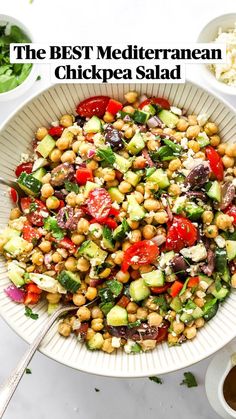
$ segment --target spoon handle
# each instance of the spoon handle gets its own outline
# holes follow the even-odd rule
[[[0,388],[0,419],[3,415],[16,389],[24,373],[27,366],[32,358],[38,347],[41,342],[52,325],[59,315],[66,311],[65,307],[57,310],[52,314],[28,348],[21,359],[17,366],[12,372],[8,378],[5,382]],[[72,308],[67,308],[68,312]]]

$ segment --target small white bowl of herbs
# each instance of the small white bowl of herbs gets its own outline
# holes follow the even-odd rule
[[[9,16],[0,14],[0,101],[2,101],[14,99],[24,93],[33,83],[37,76],[35,66],[36,65],[27,63],[21,64],[19,63],[13,65],[10,61],[10,43],[25,43],[32,42],[32,36],[27,27],[16,19]]]

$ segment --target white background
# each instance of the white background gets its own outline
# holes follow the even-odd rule
[[[204,388],[204,378],[209,359],[187,369],[195,374],[199,384],[197,388],[190,389],[179,385],[183,376],[183,371],[165,375],[161,386],[146,379],[126,380],[97,377],[72,370],[37,353],[30,366],[33,375],[25,375],[4,417],[6,419],[72,419],[76,418],[89,419],[101,418],[106,419],[140,419],[144,417],[152,419],[170,419],[174,418],[189,419],[217,419],[218,417],[208,404]],[[115,0],[84,0],[34,0],[32,5],[26,0],[0,0],[1,12],[22,20],[33,33],[35,42],[80,44],[84,42],[113,44],[120,41],[129,43],[162,42],[194,42],[203,26],[215,16],[225,13],[235,12],[235,0],[218,1],[214,0]],[[26,348],[26,344],[0,319],[0,383],[4,380],[20,358]],[[46,65],[40,65],[39,70],[42,80],[36,82],[29,92],[22,97],[6,104],[0,104],[0,123],[24,100],[30,95],[50,85],[49,72]],[[187,77],[204,85],[199,66],[190,65],[187,70]],[[236,106],[236,98],[230,96],[231,103]],[[95,393],[95,387],[101,391]]]

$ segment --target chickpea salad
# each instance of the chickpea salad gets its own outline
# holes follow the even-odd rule
[[[123,103],[106,96],[97,96],[86,99],[77,105],[76,116],[67,114],[47,127],[39,127],[32,141],[32,155],[22,155],[22,162],[14,169],[18,184],[25,194],[11,211],[8,225],[0,236],[0,251],[5,257],[11,285],[5,290],[8,298],[25,305],[26,315],[35,319],[32,309],[41,299],[47,301],[49,315],[61,304],[73,302],[76,311],[59,321],[58,330],[64,338],[73,334],[91,350],[101,350],[108,353],[123,349],[127,354],[155,349],[160,342],[167,341],[170,346],[177,345],[194,338],[201,327],[216,315],[219,306],[236,286],[236,204],[235,197],[236,175],[236,144],[222,144],[217,126],[206,114],[190,115],[184,110],[171,105],[166,98],[141,96],[132,90],[125,95]],[[18,197],[16,191],[11,189],[11,198],[16,204]],[[88,308],[85,304],[95,301]]]

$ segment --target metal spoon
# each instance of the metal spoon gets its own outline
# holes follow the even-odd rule
[[[20,210],[23,210],[21,209],[20,200],[21,198],[26,196],[26,194],[20,187],[17,182],[9,180],[5,180],[4,178],[0,177],[0,184],[7,186],[16,190],[17,194],[17,199],[16,203]]]
[[[55,321],[59,317],[67,312],[78,310],[77,306],[68,305],[63,307],[58,308],[49,318],[47,322],[40,331],[39,333],[30,345],[18,364],[4,384],[0,386],[0,417],[1,419],[16,389],[22,377],[25,372],[25,370],[36,351],[39,345]],[[87,307],[95,303],[99,298],[97,298],[85,305]]]

